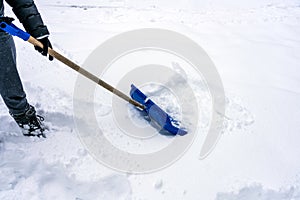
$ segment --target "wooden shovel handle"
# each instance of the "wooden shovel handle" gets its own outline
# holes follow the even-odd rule
[[[60,61],[71,68],[84,76],[89,79],[108,90],[114,94],[118,96],[126,101],[139,108],[143,110],[144,108],[144,106],[138,102],[134,100],[119,90],[110,85],[97,77],[81,67],[72,61],[60,54],[54,50],[50,48],[48,48],[48,54],[52,56],[56,59]],[[43,48],[43,44],[32,36],[30,36],[28,40],[28,42],[35,46],[37,46]]]

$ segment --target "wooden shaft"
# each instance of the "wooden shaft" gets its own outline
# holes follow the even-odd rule
[[[72,61],[60,54],[54,50],[50,48],[48,48],[48,54],[52,56],[63,63],[79,73],[103,87],[108,90],[114,94],[115,94],[121,98],[135,106],[141,108],[139,109],[144,109],[144,106],[138,102],[134,100],[119,90],[110,85],[97,77],[81,67]],[[39,47],[43,48],[43,44],[39,41],[31,36],[30,37],[28,40],[28,42],[35,46],[39,46]]]

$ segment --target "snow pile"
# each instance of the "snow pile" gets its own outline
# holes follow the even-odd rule
[[[219,193],[217,196],[216,200],[267,200],[271,200],[269,199],[276,200],[295,200],[300,199],[300,191],[299,187],[293,187],[293,186],[287,189],[282,189],[278,191],[277,191],[270,189],[264,189],[263,186],[259,185],[252,185],[254,186],[250,186],[242,188],[236,193],[232,192],[233,193]]]
[[[42,199],[62,199],[74,199],[78,200],[83,199],[130,199],[130,187],[126,177],[115,175],[103,178],[99,180],[80,181],[76,179],[76,176],[68,174],[70,169],[78,160],[82,159],[82,156],[75,157],[70,162],[64,164],[60,162],[49,164],[40,156],[40,160],[28,153],[28,146],[31,146],[33,141],[20,141],[10,137],[7,137],[3,142],[6,144],[1,146],[1,160],[0,164],[1,168],[0,177],[0,198],[4,200],[15,199],[31,199],[35,200]],[[35,149],[34,150],[39,151],[39,149]]]

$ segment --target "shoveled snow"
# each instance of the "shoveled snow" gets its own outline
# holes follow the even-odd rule
[[[72,199],[76,200],[97,199],[169,199],[264,200],[283,200],[300,199],[299,179],[300,169],[299,127],[300,78],[299,71],[300,55],[300,5],[299,1],[268,0],[258,1],[217,0],[185,1],[181,0],[175,5],[174,1],[136,0],[109,0],[97,1],[63,0],[59,1],[40,1],[36,2],[51,33],[51,40],[55,49],[80,64],[99,45],[108,38],[128,30],[149,27],[167,28],[185,34],[197,42],[204,48],[215,64],[221,76],[226,91],[226,116],[224,132],[214,151],[204,160],[198,159],[204,135],[199,132],[199,136],[183,157],[171,166],[155,173],[136,175],[119,173],[102,165],[93,159],[79,140],[73,119],[73,92],[77,74],[58,62],[49,62],[38,54],[31,46],[16,38],[18,66],[29,100],[46,119],[46,124],[52,128],[46,139],[28,138],[21,136],[18,128],[8,114],[4,103],[0,103],[0,199],[8,200],[15,199]],[[199,80],[193,78],[191,74],[186,75],[197,95],[198,103],[202,106],[200,111],[202,131],[209,125],[210,94],[203,88],[199,88]],[[104,99],[96,104],[98,116],[102,119],[111,114],[110,95],[103,91],[98,95]],[[154,93],[160,98],[169,98],[168,93]],[[175,70],[180,70],[176,63],[172,63]],[[163,146],[168,139],[163,138],[161,142]],[[9,7],[6,5],[6,14],[10,14]],[[176,108],[169,109],[176,115]],[[121,148],[133,148],[125,145]]]

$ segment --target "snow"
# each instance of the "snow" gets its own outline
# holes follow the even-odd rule
[[[259,1],[215,0],[188,1],[152,0],[106,0],[98,1],[94,0],[80,1],[76,0],[46,1],[42,0],[36,2],[51,33],[51,38],[54,48],[81,65],[97,46],[108,39],[125,31],[141,28],[166,28],[186,35],[201,45],[215,64],[222,79],[226,95],[226,111],[224,132],[216,147],[207,158],[200,160],[199,155],[210,119],[211,107],[211,99],[208,91],[201,78],[188,71],[183,73],[184,66],[180,60],[170,63],[171,68],[184,74],[196,94],[201,122],[197,138],[183,156],[171,165],[158,171],[139,175],[115,171],[96,161],[93,156],[80,141],[74,121],[73,104],[73,95],[77,74],[57,61],[50,62],[36,53],[32,47],[19,39],[15,39],[18,53],[18,66],[29,100],[46,119],[46,124],[52,128],[46,139],[23,137],[10,117],[4,104],[0,103],[0,199],[122,199],[173,199],[260,200],[272,199],[277,200],[300,199],[299,121],[300,83],[299,63],[300,41],[300,2],[295,0],[263,0]],[[168,144],[169,138],[162,136],[155,138],[148,143],[132,141],[126,136],[121,137],[113,118],[114,111],[111,104],[111,95],[101,89],[97,89],[95,94],[97,119],[103,128],[113,135],[106,135],[115,145],[130,152],[152,152]],[[164,106],[175,105],[167,109],[178,116],[176,101],[169,103],[171,94],[158,88],[152,88],[152,96]],[[122,75],[111,73],[104,78],[114,85]],[[129,121],[137,119],[137,114],[128,106]],[[83,101],[81,106],[89,106],[92,102]],[[6,4],[6,14],[11,14]],[[139,124],[144,123],[140,120],[135,121]]]

